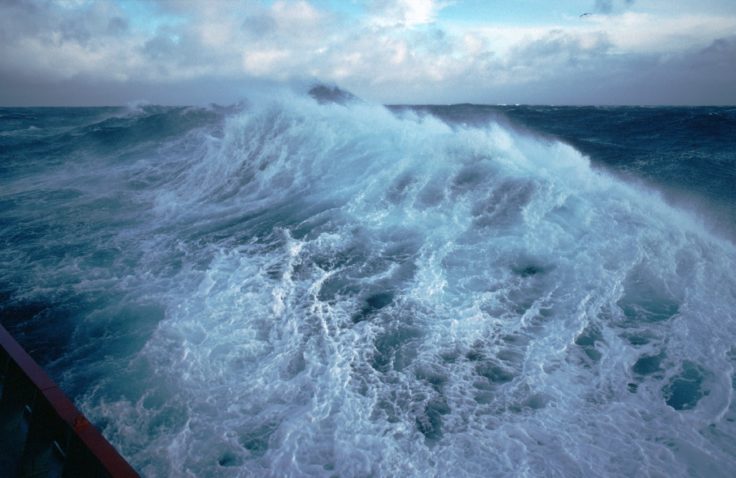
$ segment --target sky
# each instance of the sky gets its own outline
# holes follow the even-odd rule
[[[736,105],[736,0],[208,0],[0,0],[0,106],[116,105],[139,101],[163,104],[232,103],[265,89],[285,86],[298,89],[317,82],[338,85],[367,100],[395,104],[449,104],[453,103],[606,105],[627,104],[662,105]]]

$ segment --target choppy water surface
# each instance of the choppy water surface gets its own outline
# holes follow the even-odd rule
[[[707,182],[711,155],[727,177],[735,174],[733,109],[681,110],[669,114],[722,115],[708,144],[716,151],[688,171],[696,186],[656,174],[657,162],[622,140],[638,164],[578,150],[553,138],[510,126],[504,116],[543,124],[538,111],[461,106],[439,111],[388,109],[355,101],[337,105],[287,96],[251,102],[242,108],[0,109],[0,317],[138,470],[149,476],[730,476],[736,468],[736,405],[733,400],[736,353],[736,248],[728,233],[734,184]],[[668,205],[646,182],[653,178],[699,200],[698,210],[711,203],[716,220]],[[609,152],[599,134],[629,136],[598,110],[576,109],[594,125],[598,146]],[[548,132],[577,145],[583,133],[570,126],[567,135],[552,130],[569,110],[547,112]],[[642,171],[643,183],[622,180],[620,172]],[[663,125],[660,140],[677,150],[688,147],[666,139],[669,129]]]

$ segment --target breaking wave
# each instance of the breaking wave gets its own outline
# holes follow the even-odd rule
[[[88,300],[67,314],[70,332],[63,357],[52,363],[66,389],[76,392],[83,408],[145,476],[728,476],[736,466],[736,407],[733,403],[736,330],[736,250],[731,242],[709,234],[694,218],[665,204],[657,195],[611,177],[570,146],[498,125],[462,126],[408,110],[396,112],[356,101],[340,104],[287,96],[253,103],[239,111],[158,111],[146,106],[132,116],[114,117],[77,130],[96,155],[79,155],[77,170],[47,173],[45,185],[68,192],[62,203],[76,205],[61,221],[60,253],[31,261],[36,267],[19,280],[28,290],[15,296],[53,298],[59,303]],[[118,143],[94,138],[111,132]],[[74,254],[72,235],[84,238]]]

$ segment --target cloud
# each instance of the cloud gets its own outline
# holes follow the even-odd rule
[[[584,102],[604,103],[641,101],[637,87],[659,102],[673,103],[682,98],[712,102],[736,102],[733,85],[733,40],[729,32],[736,31],[736,15],[656,15],[634,10],[632,1],[601,2],[600,8],[610,8],[610,14],[593,16],[570,25],[462,25],[442,20],[442,12],[451,2],[432,0],[366,0],[362,16],[342,14],[306,0],[278,0],[270,4],[255,2],[183,2],[171,0],[123,4],[112,0],[83,0],[63,3],[46,0],[7,0],[0,4],[0,103],[18,103],[22,85],[46,85],[47,91],[70,91],[77,102],[85,89],[126,92],[133,100],[151,94],[150,101],[173,101],[175,91],[185,103],[202,96],[204,80],[228,88],[233,101],[244,91],[241,85],[318,79],[339,84],[369,99],[386,102]],[[710,93],[699,95],[682,91],[688,81]],[[673,92],[670,100],[658,92]],[[173,93],[162,96],[164,86]],[[225,97],[212,89],[212,96]]]
[[[623,0],[619,1],[613,0],[596,0],[594,8],[596,12],[601,13],[607,14],[612,12],[617,5],[628,6],[634,3],[634,0]]]
[[[270,15],[260,13],[252,16],[246,16],[241,25],[241,27],[244,31],[253,36],[259,38],[267,37],[277,29],[277,21]]]
[[[552,63],[556,65],[565,64],[573,66],[588,60],[593,57],[599,57],[608,53],[612,46],[606,34],[600,33],[594,33],[585,35],[572,33],[561,30],[551,30],[543,37],[521,45],[514,50],[512,57],[524,63],[536,65]]]
[[[583,54],[579,61],[546,68],[545,73],[529,79],[522,84],[505,83],[497,89],[499,101],[526,103],[559,104],[580,104],[685,105],[734,104],[736,100],[736,67],[732,60],[736,52],[736,36],[717,39],[705,48],[666,56],[649,53],[630,55],[608,55],[606,43]],[[569,55],[574,55],[578,48],[571,45]]]
[[[429,0],[373,0],[368,3],[374,15],[373,21],[380,25],[403,25],[409,27],[431,23],[435,20],[439,11],[447,6],[451,3],[447,1]]]

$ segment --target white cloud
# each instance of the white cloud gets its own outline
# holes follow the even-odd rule
[[[159,0],[158,7],[176,21],[161,21],[154,30],[136,27],[141,21],[118,8],[111,0],[89,1],[78,6],[68,3],[63,8],[44,3],[18,2],[0,6],[0,75],[13,78],[28,77],[49,82],[79,78],[121,82],[134,81],[165,83],[214,77],[233,80],[255,78],[283,81],[294,78],[317,77],[326,81],[337,81],[372,100],[398,102],[472,101],[504,101],[498,95],[514,93],[517,102],[524,85],[537,85],[526,90],[529,98],[536,91],[549,91],[545,83],[561,85],[559,79],[575,77],[577,82],[589,81],[592,92],[604,74],[641,76],[635,69],[645,64],[652,68],[668,67],[674,75],[683,55],[695,54],[716,40],[736,33],[736,15],[690,14],[654,14],[630,9],[605,15],[594,15],[573,23],[526,26],[446,23],[438,15],[450,2],[433,0],[373,0],[367,3],[369,15],[359,18],[338,15],[305,0],[279,0],[270,5],[249,2],[174,2]],[[723,93],[735,101],[733,87]]]
[[[386,26],[401,25],[411,27],[432,23],[436,18],[439,11],[451,3],[447,1],[429,0],[374,0],[369,3],[372,9],[373,13],[372,23],[382,26]]]
[[[666,16],[632,12],[627,12],[621,15],[608,17],[599,17],[593,19],[594,28],[605,31],[618,50],[623,53],[630,52],[644,53],[673,52],[696,48],[701,48],[708,44],[715,38],[726,36],[736,33],[736,16],[706,15],[672,15]]]
[[[290,58],[290,54],[287,50],[273,49],[264,49],[266,50],[245,51],[243,55],[243,65],[246,73],[250,74],[257,77],[270,76],[280,79],[285,79],[280,75],[289,71],[288,64]]]

